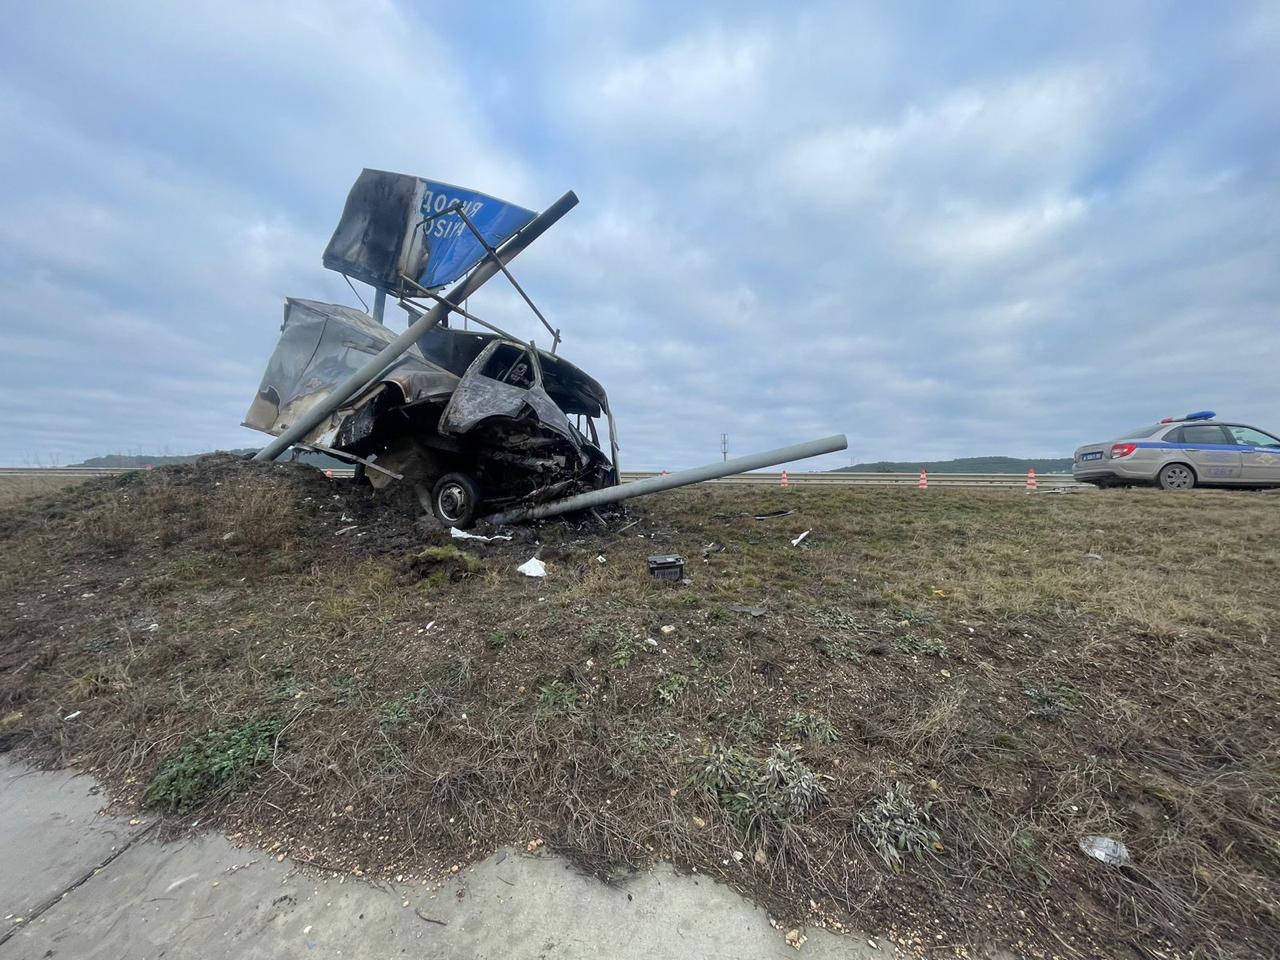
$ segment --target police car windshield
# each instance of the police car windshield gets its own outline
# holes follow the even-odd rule
[[[1121,438],[1132,439],[1136,439],[1149,437],[1170,425],[1165,423],[1140,427],[1120,434]]]

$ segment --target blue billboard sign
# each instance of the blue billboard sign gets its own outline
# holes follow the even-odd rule
[[[323,256],[324,266],[393,294],[401,292],[404,277],[432,290],[459,279],[484,258],[486,251],[456,210],[446,213],[456,203],[491,248],[499,246],[535,218],[534,212],[473,190],[402,174],[364,169],[350,191],[341,218]]]
[[[457,203],[490,247],[498,247],[533,219],[535,212],[478,192],[424,179],[420,211],[423,218],[420,224],[426,255],[422,270],[416,279],[423,287],[434,288],[453,282],[475,266],[486,254],[485,249],[457,212],[444,213]]]

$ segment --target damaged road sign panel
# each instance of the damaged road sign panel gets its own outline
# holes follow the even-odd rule
[[[485,244],[496,249],[533,219],[535,212],[477,191],[409,175],[364,169],[350,191],[341,218],[322,258],[325,267],[392,293],[400,292],[404,276],[431,290],[455,281],[486,256]],[[458,211],[470,220],[480,238],[469,227]]]

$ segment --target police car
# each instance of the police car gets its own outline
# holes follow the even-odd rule
[[[1280,438],[1248,425],[1216,421],[1213,411],[1201,411],[1124,432],[1118,440],[1084,446],[1075,451],[1072,472],[1075,479],[1100,486],[1139,484],[1157,484],[1165,490],[1187,490],[1197,486],[1280,486]]]

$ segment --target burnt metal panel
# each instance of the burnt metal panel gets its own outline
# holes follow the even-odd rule
[[[244,425],[274,435],[280,434],[383,348],[395,335],[363,313],[345,306],[291,298],[286,301],[281,337],[270,359],[257,394],[245,418]],[[334,427],[352,411],[392,384],[406,401],[451,394],[458,382],[457,376],[426,360],[413,348],[379,376],[369,387],[306,436],[313,441],[332,435]]]

